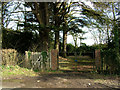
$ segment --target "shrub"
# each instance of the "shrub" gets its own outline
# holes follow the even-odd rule
[[[70,55],[74,53],[75,51],[75,47],[71,44],[67,44],[67,55]]]
[[[101,50],[101,55],[103,63],[101,63],[105,65],[101,68],[106,68],[103,70],[109,71],[111,73],[118,73],[119,71],[120,65],[120,61],[119,63],[120,59],[119,56],[120,58],[120,56],[116,54],[116,53],[115,49],[110,49],[106,50]]]

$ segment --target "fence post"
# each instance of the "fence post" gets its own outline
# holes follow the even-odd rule
[[[51,69],[54,70],[58,70],[58,51],[54,49],[52,49],[51,52]]]
[[[14,56],[13,59],[14,57],[13,61],[16,66],[18,61],[16,61],[17,51],[15,51],[17,50],[13,51]]]
[[[100,70],[101,68],[101,56],[100,52],[101,54],[100,49],[96,49],[95,52],[95,65],[97,70]]]

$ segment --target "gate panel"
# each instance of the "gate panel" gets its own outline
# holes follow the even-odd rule
[[[59,56],[59,69],[62,70],[72,70],[75,71],[73,70],[82,71],[93,71],[94,69],[95,61],[94,56],[94,52],[91,52],[90,56],[87,55],[87,53],[83,53],[83,55],[77,55],[76,52],[74,53],[69,54],[71,53],[68,54],[70,55],[65,58],[61,56]],[[62,54],[63,53],[59,54],[62,55]]]

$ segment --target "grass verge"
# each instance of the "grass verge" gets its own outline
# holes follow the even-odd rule
[[[2,75],[0,76],[4,77],[15,76],[13,75],[17,76],[19,75],[22,76],[37,76],[38,74],[32,70],[26,68],[22,68],[17,65],[13,66],[2,66],[4,65],[0,66],[0,68],[2,71]]]

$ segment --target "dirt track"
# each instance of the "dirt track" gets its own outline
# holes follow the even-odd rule
[[[38,76],[34,77],[18,76],[6,78],[3,78],[3,88],[32,88],[106,88],[110,89],[115,88],[120,88],[120,78],[111,76],[108,77],[108,76],[105,77],[101,75],[88,73],[76,72],[67,72],[63,73],[57,73],[41,74]]]

